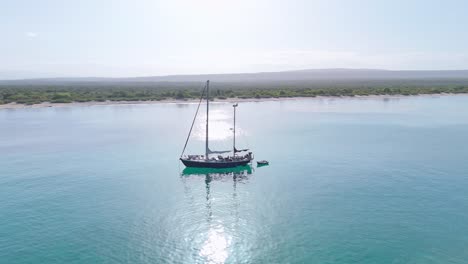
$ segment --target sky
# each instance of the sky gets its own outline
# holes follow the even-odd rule
[[[468,1],[402,0],[384,1],[376,0],[158,0],[0,0],[0,78],[71,77],[91,76],[112,77],[187,74],[249,72],[334,68],[369,68],[399,70],[437,70],[468,69]]]

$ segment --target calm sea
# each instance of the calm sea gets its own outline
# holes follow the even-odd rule
[[[190,104],[127,105],[0,110],[0,263],[394,263],[468,263],[468,95],[391,98],[320,99],[240,103],[238,109],[238,148],[251,147],[257,159],[269,159],[270,166],[244,168],[228,171],[186,170],[178,160],[197,105]],[[227,103],[213,104],[211,129],[212,149],[231,149],[232,106]],[[203,115],[200,115],[189,144],[188,154],[203,153]]]

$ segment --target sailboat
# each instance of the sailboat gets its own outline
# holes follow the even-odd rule
[[[190,129],[180,158],[181,162],[187,167],[206,168],[231,168],[239,166],[244,166],[250,163],[253,159],[253,153],[248,151],[250,149],[236,149],[236,109],[239,105],[237,103],[233,105],[234,113],[233,140],[233,146],[232,150],[222,151],[214,151],[209,148],[209,79],[205,85]],[[206,118],[205,141],[205,155],[184,155],[185,150],[188,142],[201,104],[206,94]],[[230,153],[231,151],[233,155],[224,156],[220,154]]]

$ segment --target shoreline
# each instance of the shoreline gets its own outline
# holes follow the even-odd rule
[[[43,102],[43,103],[31,105],[21,104],[16,103],[0,104],[0,110],[5,109],[33,109],[37,108],[60,107],[106,106],[119,105],[141,105],[164,104],[189,104],[198,103],[199,99],[180,100],[174,99],[165,99],[167,100],[153,101],[106,101],[100,102],[96,101],[84,102],[58,103]],[[430,97],[453,96],[464,96],[468,95],[467,93],[451,94],[453,93],[442,93],[440,94],[430,94],[408,95],[376,95],[354,96],[327,96],[305,97],[292,97],[270,98],[238,98],[216,99],[211,102],[216,103],[252,102],[288,101],[301,100],[312,100],[335,99],[399,99],[419,97]]]

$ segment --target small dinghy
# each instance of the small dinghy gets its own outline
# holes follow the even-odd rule
[[[259,160],[261,161],[257,161],[257,165],[260,166],[269,165],[269,162],[266,160]]]

